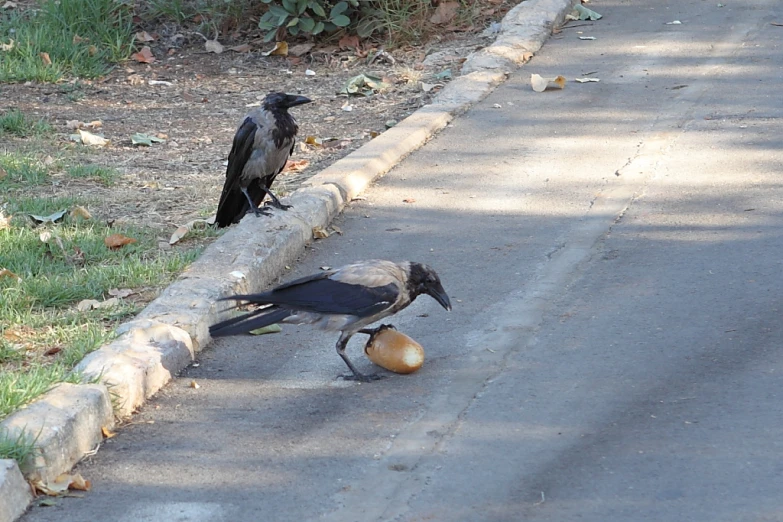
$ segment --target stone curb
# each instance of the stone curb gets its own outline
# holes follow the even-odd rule
[[[212,243],[192,266],[131,321],[117,329],[117,339],[86,356],[76,367],[90,384],[62,384],[0,423],[0,432],[15,438],[19,433],[35,438],[36,453],[19,467],[14,461],[0,460],[0,522],[12,522],[25,511],[33,496],[24,478],[50,480],[67,471],[102,442],[102,428],[112,428],[115,416],[127,417],[191,362],[196,354],[209,343],[208,326],[216,320],[221,309],[215,300],[227,295],[257,291],[273,283],[300,254],[311,239],[314,226],[326,227],[344,206],[413,151],[419,148],[461,113],[486,96],[545,43],[552,29],[579,0],[528,0],[514,7],[503,19],[497,40],[491,45],[469,56],[463,66],[462,75],[448,84],[431,105],[423,107],[391,129],[309,179],[304,186],[288,197],[293,208],[265,219],[247,218]]]

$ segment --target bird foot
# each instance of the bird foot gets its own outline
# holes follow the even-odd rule
[[[280,203],[279,201],[277,202],[271,201],[267,201],[266,205],[274,207],[284,211],[286,211],[292,208],[293,208],[293,206]]]
[[[255,208],[247,210],[247,214],[253,213],[257,217],[261,216],[262,215],[267,216],[271,216],[272,214],[268,211],[265,210],[261,208]]]
[[[387,376],[375,374],[364,375],[366,374],[357,373],[359,374],[353,374],[343,375],[339,376],[344,380],[349,381],[355,381],[368,383],[370,382],[384,379]]]
[[[391,324],[382,324],[376,328],[362,329],[357,332],[360,333],[365,334],[373,336],[384,330],[391,329],[396,330],[395,326]]]

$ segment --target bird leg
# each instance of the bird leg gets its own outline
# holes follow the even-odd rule
[[[250,210],[248,210],[248,213],[253,212],[257,216],[263,215],[268,216],[272,214],[258,207],[253,201],[246,188],[242,187],[240,190],[245,196],[250,206]]]
[[[280,201],[270,190],[264,187],[260,187],[271,199],[271,205],[281,210],[287,210],[293,207],[292,206],[283,204]]]
[[[353,334],[349,334],[342,333],[336,345],[337,352],[352,372],[352,375],[344,375],[341,377],[345,380],[354,380],[364,382],[370,382],[374,380],[378,380],[383,377],[375,374],[365,375],[358,371],[349,359],[345,352],[348,342],[352,335]]]

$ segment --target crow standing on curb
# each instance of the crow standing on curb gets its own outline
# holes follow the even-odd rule
[[[447,310],[451,310],[450,301],[435,271],[427,265],[408,261],[398,263],[382,260],[370,260],[359,262],[295,280],[263,293],[246,295],[235,295],[220,300],[233,300],[266,306],[243,315],[220,322],[210,327],[210,335],[215,337],[239,334],[276,323],[313,324],[324,330],[341,332],[335,349],[354,375],[344,378],[367,382],[378,377],[362,375],[354,366],[345,353],[348,341],[356,333],[373,334],[379,329],[365,329],[365,326],[392,315],[405,308],[421,294],[428,294]]]
[[[295,139],[298,129],[295,119],[288,112],[289,108],[311,102],[309,98],[282,93],[270,93],[265,97],[262,106],[248,113],[234,136],[232,148],[229,155],[225,181],[216,216],[217,227],[225,227],[240,221],[248,211],[252,211],[257,215],[269,215],[259,207],[266,194],[270,196],[273,206],[283,210],[287,209],[270,190],[272,183],[285,166],[286,162],[293,151]]]

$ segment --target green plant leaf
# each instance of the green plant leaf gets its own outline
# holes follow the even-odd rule
[[[281,17],[288,17],[290,13],[285,9],[282,7],[278,5],[271,5],[269,9],[269,13],[270,11],[274,16]]]
[[[294,17],[288,22],[287,27],[291,28],[292,27],[296,26],[299,22],[301,20],[297,17]]]
[[[277,25],[277,17],[270,12],[266,12],[260,19],[258,24],[259,28],[265,29],[269,30],[275,28]]]
[[[323,30],[329,33],[336,31],[338,27],[333,23],[331,21],[327,21],[323,23],[324,27],[324,29]]]
[[[349,17],[345,15],[339,14],[340,15],[333,16],[330,21],[335,25],[339,27],[345,27],[349,25],[350,23],[350,19]]]
[[[312,33],[316,24],[314,18],[304,17],[299,19],[298,27],[302,29],[301,30],[305,32]]]
[[[295,0],[282,0],[282,4],[284,9],[290,14],[295,15],[297,12],[297,5]]]
[[[317,15],[321,17],[326,17],[326,13],[322,5],[317,2],[317,0],[313,0],[308,4],[311,10]]]
[[[330,15],[330,19],[334,19],[337,16],[345,12],[348,8],[348,3],[344,1],[340,1],[331,8]]]
[[[277,32],[277,28],[275,28],[271,30],[264,36],[264,42],[268,42],[272,41],[275,37]]]
[[[319,21],[315,23],[315,26],[311,32],[311,34],[316,35],[324,31],[325,26],[323,22]]]
[[[308,5],[308,0],[297,0],[297,13],[298,15],[302,15],[305,11]]]
[[[293,26],[288,29],[288,31],[291,35],[295,36],[299,34],[300,30],[301,29],[297,26]]]

